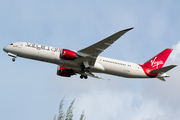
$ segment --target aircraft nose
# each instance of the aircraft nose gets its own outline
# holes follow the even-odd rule
[[[3,51],[7,52],[7,46],[3,48]]]
[[[5,46],[3,49],[3,51],[8,52],[10,50],[10,46],[8,45],[9,46]]]

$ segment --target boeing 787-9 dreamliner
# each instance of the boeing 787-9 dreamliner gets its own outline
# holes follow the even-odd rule
[[[20,57],[52,63],[58,65],[57,74],[57,75],[65,77],[70,77],[73,75],[79,74],[81,79],[85,78],[86,80],[89,76],[101,79],[103,79],[93,74],[96,73],[103,73],[118,76],[129,78],[157,78],[161,80],[165,81],[164,77],[168,77],[170,76],[165,73],[175,67],[177,66],[175,65],[171,65],[164,67],[163,66],[171,52],[172,52],[172,49],[167,48],[157,55],[148,61],[143,64],[138,64],[104,57],[101,57],[98,55],[111,45],[124,34],[134,28],[130,28],[118,32],[92,45],[81,50],[77,51],[66,49],[52,47],[26,42],[18,42],[12,43],[9,45],[3,48],[3,49],[9,56],[13,57],[12,60],[15,61],[15,58]]]

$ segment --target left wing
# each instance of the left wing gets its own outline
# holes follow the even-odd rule
[[[130,29],[126,29],[118,32],[98,42],[88,47],[78,51],[77,54],[83,57],[79,58],[80,61],[86,61],[90,64],[88,65],[92,65],[93,66],[96,60],[97,56],[107,48],[110,46],[118,39],[124,34],[128,31],[134,28],[128,28]]]

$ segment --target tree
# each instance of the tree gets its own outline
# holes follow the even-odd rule
[[[75,101],[75,99],[72,101],[66,112],[67,113],[64,113],[63,106],[65,104],[63,104],[65,97],[61,100],[59,107],[59,113],[57,114],[59,114],[56,119],[56,113],[54,116],[54,120],[73,120],[73,109],[74,109],[73,105]],[[83,110],[81,116],[80,115],[80,120],[85,120],[86,119],[85,114],[84,115],[85,110]]]

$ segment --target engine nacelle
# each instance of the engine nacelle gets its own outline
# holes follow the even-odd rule
[[[78,56],[76,53],[76,52],[66,49],[61,49],[60,56],[61,59],[70,60],[75,60]]]
[[[73,70],[65,67],[59,66],[57,70],[57,75],[65,77],[70,77],[75,74]]]

